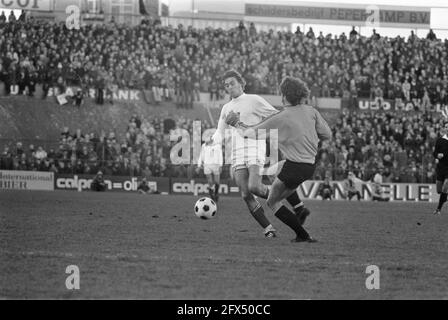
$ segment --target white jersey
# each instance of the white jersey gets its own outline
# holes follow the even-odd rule
[[[240,121],[250,126],[258,124],[264,119],[279,112],[263,98],[257,95],[243,93],[240,97],[234,98],[223,106],[218,123],[217,129],[212,138],[214,143],[220,143],[226,137],[225,135],[226,129],[231,129],[232,145],[232,155],[243,151],[252,153],[261,147],[265,147],[265,139],[259,140],[249,139],[245,139],[241,136],[239,131],[233,127],[229,126],[225,122],[227,115],[232,111],[240,114]],[[241,143],[242,140],[245,143]]]
[[[222,149],[220,144],[208,145],[204,143],[202,146],[201,152],[198,161],[198,165],[201,166],[222,166],[223,164],[223,158]]]

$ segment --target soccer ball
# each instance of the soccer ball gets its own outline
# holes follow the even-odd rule
[[[194,210],[195,215],[200,218],[206,220],[206,219],[210,219],[214,217],[217,211],[217,206],[215,202],[211,199],[207,197],[203,197],[198,200],[195,205]]]

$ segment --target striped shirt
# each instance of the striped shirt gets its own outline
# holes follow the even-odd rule
[[[318,111],[311,106],[304,105],[293,106],[285,107],[284,110],[266,119],[257,125],[250,127],[255,130],[262,129],[278,129],[278,137],[279,149],[287,160],[299,163],[307,163],[314,164],[318,149],[319,140],[327,140],[331,139],[332,135],[331,129]]]

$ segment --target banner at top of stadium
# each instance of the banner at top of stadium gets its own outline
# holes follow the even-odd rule
[[[430,28],[430,8],[400,7],[374,6],[351,6],[341,5],[327,4],[317,6],[310,4],[295,4],[291,5],[263,4],[245,3],[245,15],[250,19],[259,17],[264,19],[275,19],[282,18],[291,22],[327,24],[340,24],[365,25],[374,18],[378,20],[379,26],[390,27],[409,27]]]
[[[0,0],[0,11],[3,7],[3,9],[19,9],[23,10],[44,11],[51,11],[52,9],[53,0]]]

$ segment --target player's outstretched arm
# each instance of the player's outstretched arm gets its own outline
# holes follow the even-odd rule
[[[227,124],[243,131],[242,134],[246,137],[254,139],[262,139],[266,138],[255,134],[258,129],[278,129],[280,126],[278,119],[277,114],[274,115],[264,120],[260,123],[256,125],[251,126],[247,125],[240,121],[240,114],[232,111],[226,116],[226,122]]]

